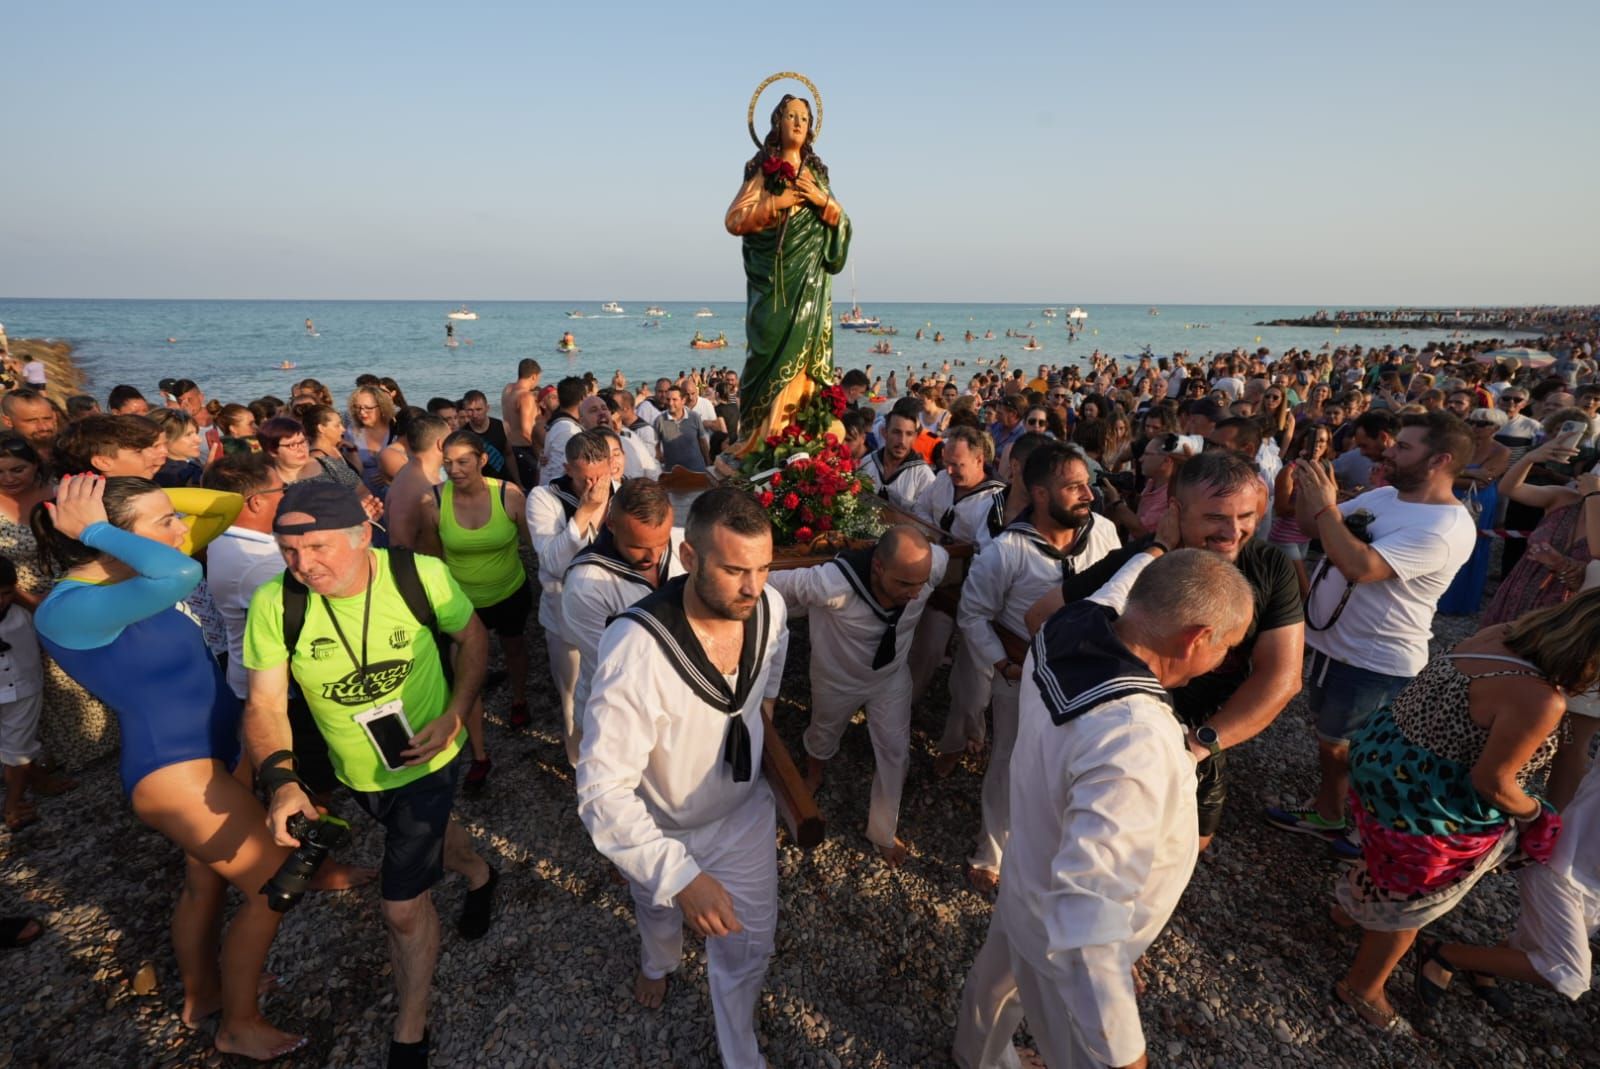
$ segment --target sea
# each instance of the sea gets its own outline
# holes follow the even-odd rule
[[[68,341],[93,393],[102,398],[116,384],[129,383],[154,400],[159,379],[193,378],[209,398],[243,402],[268,394],[287,398],[291,383],[312,376],[342,397],[362,372],[394,377],[412,404],[477,388],[490,394],[513,378],[518,360],[532,356],[543,365],[545,382],[590,371],[607,384],[618,370],[632,382],[676,375],[692,367],[743,366],[744,302],[673,303],[620,299],[621,313],[602,311],[601,301],[467,301],[477,319],[454,321],[454,346],[447,345],[447,314],[463,306],[447,301],[164,300],[0,299],[0,321],[11,338],[50,338]],[[836,329],[834,360],[839,368],[871,367],[874,375],[941,368],[947,361],[956,374],[974,373],[1005,355],[1013,368],[1045,364],[1086,366],[1095,349],[1116,357],[1187,352],[1195,358],[1240,347],[1272,349],[1422,344],[1450,337],[1447,331],[1265,327],[1263,321],[1309,316],[1316,306],[1087,304],[1077,339],[1069,338],[1067,313],[1077,306],[1062,303],[1051,318],[1036,304],[884,303],[863,306],[864,313],[899,331],[889,338]],[[730,344],[724,349],[690,349],[696,331],[711,339],[723,334]],[[580,351],[561,354],[557,343],[570,330]],[[868,350],[886,340],[894,353],[880,356]],[[848,308],[835,297],[835,316]]]

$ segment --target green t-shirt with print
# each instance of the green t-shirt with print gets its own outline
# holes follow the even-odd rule
[[[366,638],[367,688],[360,687],[356,661],[361,657],[365,592],[348,598],[328,598],[308,592],[304,625],[289,668],[326,740],[338,778],[353,790],[380,791],[399,787],[447,765],[460,751],[465,731],[427,763],[390,772],[354,716],[399,697],[412,730],[417,733],[443,713],[451,697],[433,635],[412,615],[390,571],[387,551],[378,549]],[[288,658],[283,635],[283,578],[280,574],[257,589],[251,600],[244,637],[242,661],[247,669],[262,670],[282,666]],[[440,559],[417,554],[416,567],[442,633],[458,632],[469,624],[474,608]]]

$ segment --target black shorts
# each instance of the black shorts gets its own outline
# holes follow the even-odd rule
[[[533,607],[531,586],[525,579],[519,589],[499,602],[489,606],[476,608],[476,612],[485,627],[502,638],[523,636]]]
[[[538,456],[534,449],[528,446],[512,446],[511,451],[516,462],[520,484],[524,490],[531,490],[538,482],[540,467]]]
[[[401,787],[381,792],[351,792],[364,810],[386,829],[380,881],[382,899],[389,901],[409,901],[430,890],[444,876],[444,840],[464,760],[459,756],[446,766]]]
[[[1226,753],[1219,753],[1198,763],[1196,768],[1197,782],[1197,800],[1199,836],[1206,837],[1215,835],[1219,827],[1226,796]]]

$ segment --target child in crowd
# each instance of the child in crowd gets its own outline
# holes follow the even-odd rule
[[[12,560],[0,556],[0,762],[4,767],[5,800],[3,821],[13,833],[38,821],[36,809],[28,800],[28,789],[37,772],[33,763],[41,751],[39,729],[43,690],[43,671],[31,613],[16,601],[17,572]]]

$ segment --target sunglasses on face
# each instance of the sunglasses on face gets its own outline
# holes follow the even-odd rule
[[[1048,421],[1045,419],[1030,419],[1026,421],[1028,426],[1035,426],[1044,427],[1048,425]]]

